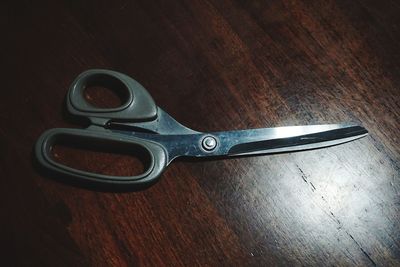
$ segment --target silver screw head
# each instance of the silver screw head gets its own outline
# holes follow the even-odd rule
[[[206,136],[202,141],[202,145],[203,149],[207,151],[211,151],[215,149],[217,145],[217,141],[214,137],[210,136]]]

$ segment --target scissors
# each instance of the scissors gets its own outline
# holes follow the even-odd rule
[[[54,172],[87,182],[99,183],[103,185],[121,185],[142,186],[154,183],[166,167],[175,159],[179,157],[205,157],[253,155],[298,151],[326,147],[345,143],[368,135],[366,128],[352,124],[334,124],[280,127],[204,133],[192,130],[179,123],[159,107],[155,103],[145,88],[129,76],[115,71],[100,69],[90,69],[80,74],[73,82],[69,89],[66,102],[68,113],[89,119],[90,125],[85,129],[63,128],[56,128],[48,130],[39,137],[35,147],[35,153],[39,163],[44,167]],[[52,147],[61,141],[72,142],[79,144],[97,144],[110,149],[123,147],[127,151],[134,150],[147,158],[147,168],[142,174],[134,176],[114,176],[80,170],[64,165],[56,161],[51,154]],[[96,85],[106,87],[124,96],[124,102],[121,106],[114,108],[99,108],[89,104],[85,99],[84,94],[85,88]]]

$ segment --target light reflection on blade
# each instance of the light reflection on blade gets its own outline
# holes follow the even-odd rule
[[[226,154],[231,156],[242,155],[262,154],[277,153],[304,150],[313,149],[336,145],[348,142],[366,136],[368,132],[362,127],[355,125],[333,124],[328,125],[296,126],[271,128],[247,130],[214,133],[219,138],[221,145],[226,146],[224,150]]]
[[[328,125],[294,126],[287,127],[267,128],[231,131],[203,133],[168,135],[143,132],[112,130],[113,133],[132,136],[134,138],[138,138],[161,144],[168,153],[168,164],[174,159],[181,156],[191,157],[230,156],[278,153],[313,149],[336,145],[347,142],[366,136],[368,132],[362,127],[356,125],[342,124],[330,124]],[[217,140],[217,145],[214,150],[205,150],[202,146],[203,139],[208,136],[212,136]]]

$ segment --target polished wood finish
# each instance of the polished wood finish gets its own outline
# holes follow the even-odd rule
[[[50,1],[46,4],[33,2],[6,1],[0,10],[2,87],[0,92],[1,138],[0,190],[2,257],[7,266],[231,266],[301,265],[330,266],[335,265],[400,266],[400,106],[400,38],[399,3],[393,0],[373,1],[227,1],[117,1]],[[135,192],[106,192],[65,184],[54,177],[41,174],[35,167],[32,149],[37,138],[46,129],[56,127],[80,127],[68,119],[63,112],[65,94],[76,75],[89,68],[109,68],[128,74],[144,85],[161,107],[182,123],[196,130],[211,131],[274,126],[343,122],[357,122],[369,130],[369,137],[336,147],[297,153],[218,160],[179,160],[170,165],[158,183],[146,190]],[[132,167],[130,161],[116,158],[105,167],[113,174]],[[81,161],[77,155],[68,157],[69,161]]]

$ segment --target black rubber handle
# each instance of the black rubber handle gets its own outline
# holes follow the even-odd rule
[[[98,130],[62,128],[54,128],[43,133],[39,138],[36,144],[35,153],[39,163],[46,168],[61,174],[67,175],[73,178],[81,179],[85,182],[92,182],[104,184],[143,186],[155,182],[166,166],[168,161],[168,156],[166,151],[160,144],[134,137],[113,133],[107,130],[100,131]],[[85,143],[90,142],[111,148],[119,147],[123,146],[126,149],[141,147],[143,153],[147,153],[149,160],[147,169],[143,174],[136,176],[113,176],[83,171],[66,166],[55,161],[51,154],[51,150],[54,145],[61,141],[66,142]]]
[[[75,115],[87,117],[93,121],[93,118],[98,119],[109,119],[127,121],[143,121],[155,119],[157,115],[157,107],[153,99],[143,86],[133,79],[126,75],[115,71],[100,69],[91,69],[80,74],[72,83],[68,93],[67,102],[67,108],[70,113]],[[114,108],[97,108],[89,104],[84,97],[84,90],[89,86],[101,86],[113,90],[122,95],[125,101],[121,106]]]

